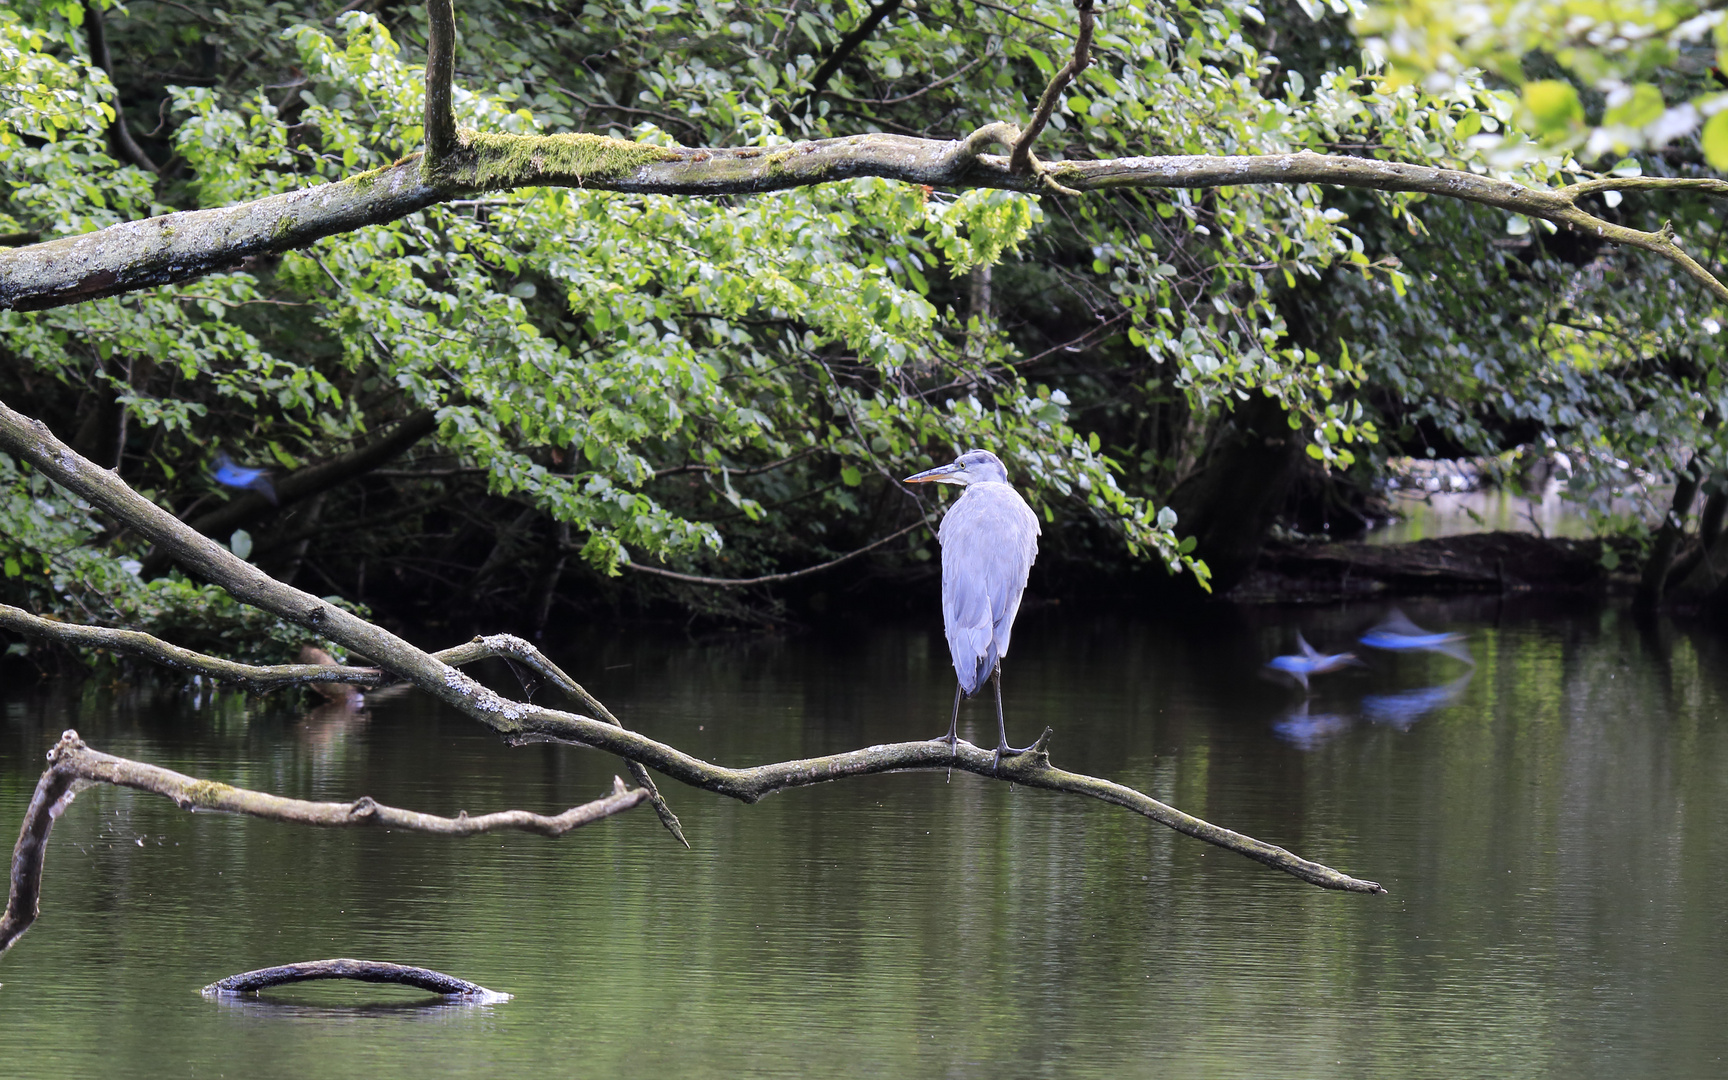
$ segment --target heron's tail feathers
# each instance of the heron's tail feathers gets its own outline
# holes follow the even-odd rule
[[[994,671],[999,660],[991,627],[977,628],[957,628],[949,632],[948,639],[955,670],[963,693],[969,697],[978,691]]]

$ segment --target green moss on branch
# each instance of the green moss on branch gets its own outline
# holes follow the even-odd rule
[[[436,172],[438,181],[476,190],[495,190],[542,184],[566,186],[612,181],[628,177],[647,164],[679,160],[681,155],[672,149],[584,133],[531,136],[487,133],[462,128],[458,133],[458,151],[450,160],[426,166]]]

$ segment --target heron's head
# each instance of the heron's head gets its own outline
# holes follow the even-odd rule
[[[905,478],[906,483],[938,482],[964,486],[984,482],[995,482],[1006,483],[1007,476],[1004,464],[993,454],[984,450],[970,450],[960,455],[953,463],[936,467]]]

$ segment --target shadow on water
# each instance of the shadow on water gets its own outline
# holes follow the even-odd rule
[[[1021,741],[1052,725],[1054,763],[1128,783],[1200,816],[1388,885],[1385,898],[1325,893],[1107,806],[940,772],[857,778],[742,805],[677,787],[667,792],[695,847],[678,849],[649,814],[632,813],[556,840],[524,835],[452,838],[301,829],[236,817],[182,813],[164,800],[109,788],[85,792],[55,827],[40,922],[0,964],[0,1055],[7,1077],[330,1074],[789,1076],[1708,1076],[1728,1049],[1728,921],[1728,641],[1683,627],[1643,628],[1614,608],[1467,597],[1406,606],[1421,627],[1467,633],[1477,667],[1466,676],[1452,656],[1394,655],[1317,680],[1310,702],[1258,675],[1300,633],[1328,653],[1346,649],[1387,614],[1380,606],[1218,608],[1166,623],[1089,617],[1055,604],[1023,616],[1004,675],[1009,737]],[[562,809],[606,791],[619,763],[598,753],[544,745],[511,748],[468,721],[411,696],[343,716],[180,686],[67,684],[0,688],[0,827],[17,820],[58,732],[76,726],[92,746],[216,780],[308,799],[373,798],[431,813]],[[939,624],[685,642],[595,635],[556,658],[632,726],[710,760],[741,766],[936,734],[945,728],[953,685]],[[212,974],[338,954],[427,965],[517,996],[491,1008],[297,995],[212,1005],[198,995]],[[978,742],[995,738],[989,697],[962,710],[961,735]],[[483,674],[509,691],[507,669]]]

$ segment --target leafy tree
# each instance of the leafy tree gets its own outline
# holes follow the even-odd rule
[[[1445,258],[1417,280],[1400,260],[1477,241],[1503,270],[1473,283],[1493,314],[1539,291],[1575,301],[1577,283],[1541,268],[1523,292],[1501,287],[1525,263],[1495,245],[1505,210],[1452,210],[1434,176],[1376,171],[1380,160],[1454,168],[1501,208],[1530,199],[1525,221],[1584,221],[1537,189],[1590,176],[1561,150],[1507,157],[1481,137],[1518,131],[1519,97],[1479,76],[1461,75],[1440,92],[1365,67],[1344,24],[1236,2],[1113,8],[1098,16],[1090,64],[1054,93],[1038,169],[1023,173],[947,150],[941,183],[899,183],[885,146],[916,154],[1030,108],[1068,57],[1074,10],[1056,2],[777,6],[464,4],[455,118],[472,132],[446,175],[412,158],[425,141],[424,12],[381,2],[306,22],[282,4],[152,6],[147,19],[98,3],[27,3],[0,13],[6,60],[0,230],[20,239],[118,235],[92,231],[166,211],[258,206],[273,196],[345,200],[347,218],[285,215],[244,255],[187,269],[162,253],[57,289],[31,286],[32,246],[10,254],[0,388],[160,503],[281,575],[399,610],[416,598],[544,623],[560,585],[580,576],[603,594],[622,572],[701,608],[732,606],[707,580],[770,577],[867,549],[883,569],[930,560],[923,506],[892,480],[971,444],[997,449],[1047,520],[1047,547],[1112,566],[1142,553],[1226,585],[1245,568],[1278,507],[1278,486],[1299,460],[1345,470],[1388,432],[1445,422],[1453,439],[1506,428],[1490,400],[1497,373],[1466,375],[1419,305],[1449,297]],[[142,621],[158,565],[144,549],[14,463],[12,491],[81,540],[49,544],[17,526],[10,596],[33,606]],[[1621,333],[1617,311],[1564,354],[1524,329],[1532,385],[1555,377],[1591,398],[1576,352]],[[285,511],[210,482],[216,450],[275,469]],[[1662,263],[1632,253],[1619,264],[1664,279],[1669,300],[1709,275],[1678,267],[1649,221],[1626,218]],[[1308,180],[1206,171],[1210,162],[1300,152]],[[1099,179],[1076,163],[1180,154],[1166,178]],[[708,179],[637,184],[624,174],[659,164]],[[618,139],[528,140],[567,126]],[[856,148],[867,164],[801,175]],[[141,573],[73,574],[79,558]],[[875,131],[863,144],[798,143]],[[25,577],[59,566],[53,591]],[[1720,227],[1700,211],[1687,237]],[[1677,203],[1652,194],[1645,218]],[[1405,328],[1396,352],[1379,327]]]

